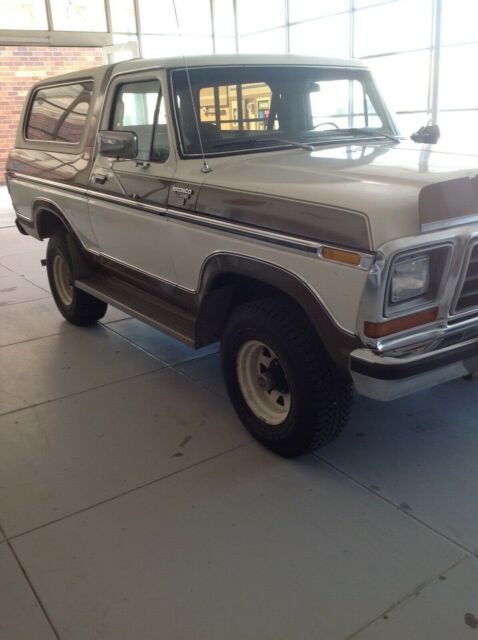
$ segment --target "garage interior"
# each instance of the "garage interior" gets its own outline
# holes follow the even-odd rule
[[[440,148],[473,156],[478,142],[478,86],[471,71],[478,57],[478,4],[473,0],[267,0],[123,0],[0,0],[0,640],[180,639],[295,640],[464,640],[478,637],[478,389],[476,380],[458,380],[387,404],[357,396],[352,419],[340,440],[303,458],[288,461],[265,450],[247,434],[230,406],[222,379],[218,344],[195,351],[114,308],[93,328],[78,328],[64,321],[52,299],[44,266],[46,244],[19,234],[5,181],[5,165],[26,93],[38,79],[131,58],[231,53],[284,53],[359,58],[367,61],[404,137],[430,122],[441,126]]]

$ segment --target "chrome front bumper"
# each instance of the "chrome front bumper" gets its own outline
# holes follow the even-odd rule
[[[360,348],[352,351],[350,361],[350,370],[356,389],[360,394],[375,399],[385,401],[397,398],[458,378],[478,372],[478,337],[466,341],[419,355],[412,355],[400,357],[381,355],[367,348]]]

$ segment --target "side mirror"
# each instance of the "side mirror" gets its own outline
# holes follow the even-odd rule
[[[133,159],[137,157],[138,151],[138,143],[137,136],[134,132],[126,131],[100,131],[98,134],[98,146],[99,154],[105,157],[109,157],[119,159]]]
[[[438,125],[434,124],[435,125],[427,125],[422,127],[417,131],[410,136],[412,140],[417,143],[432,144],[436,144],[439,139],[441,134],[440,129]]]

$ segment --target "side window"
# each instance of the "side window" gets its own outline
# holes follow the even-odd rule
[[[153,142],[151,154],[151,159],[156,161],[163,162],[167,160],[169,156],[169,143],[168,130],[165,107],[165,102],[162,94],[160,94],[158,108],[157,117],[154,131]]]
[[[350,126],[355,127],[382,126],[382,123],[376,112],[363,84],[359,80],[340,79],[336,80],[330,80],[313,83],[309,92],[312,127],[317,127],[328,122],[332,122],[342,129]]]
[[[332,122],[337,126],[341,128],[345,128],[349,126],[349,110],[350,106],[349,99],[350,81],[347,79],[339,79],[337,80],[328,80],[314,83],[310,88],[310,105],[312,120],[312,127],[316,128],[328,122]]]
[[[163,162],[169,157],[169,143],[164,102],[159,81],[152,80],[127,83],[119,86],[116,93],[110,126],[112,130],[131,131],[137,135],[138,141],[138,153],[137,158],[141,160],[154,160]]]
[[[39,140],[69,143],[79,143],[84,129],[93,91],[93,82],[87,81],[81,83],[53,86],[38,90],[35,94],[32,101],[26,129],[26,138],[32,140]]]
[[[263,82],[245,83],[238,85],[225,85],[201,88],[199,92],[199,100],[200,122],[202,126],[202,133],[221,131],[247,130],[251,131],[266,130],[270,112],[272,97],[271,88]],[[273,125],[274,130],[278,128],[277,118]]]
[[[378,115],[364,86],[361,82],[353,81],[353,126],[360,127],[374,127],[379,128],[383,126],[382,120]]]

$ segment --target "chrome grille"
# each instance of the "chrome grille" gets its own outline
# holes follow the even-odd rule
[[[478,243],[473,246],[470,254],[470,258],[455,309],[455,313],[461,313],[478,307]]]

